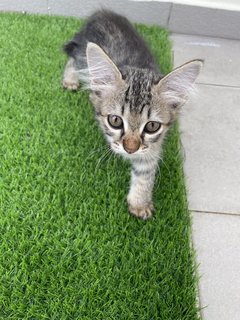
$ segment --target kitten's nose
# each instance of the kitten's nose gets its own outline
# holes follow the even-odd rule
[[[123,139],[123,146],[126,151],[130,154],[135,152],[139,149],[140,145],[140,141],[137,137],[133,136],[130,136]]]

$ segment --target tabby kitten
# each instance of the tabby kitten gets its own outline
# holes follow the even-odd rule
[[[145,43],[126,18],[109,11],[101,10],[92,15],[80,32],[75,35],[72,40],[65,45],[65,51],[69,57],[63,76],[63,87],[72,90],[79,88],[79,81],[85,88],[90,90],[90,98],[95,109],[96,116],[112,150],[130,160],[132,164],[131,177],[131,184],[127,199],[130,213],[140,218],[145,219],[151,217],[154,209],[152,197],[155,175],[161,151],[161,146],[166,132],[177,117],[182,106],[187,100],[190,92],[202,66],[202,60],[191,61],[181,66],[163,77],[154,59]]]

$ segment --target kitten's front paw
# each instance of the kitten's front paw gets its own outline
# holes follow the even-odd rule
[[[145,220],[146,220],[152,217],[154,209],[154,207],[152,203],[149,203],[145,205],[141,206],[134,206],[129,203],[129,211],[130,213],[138,218]]]
[[[79,87],[80,86],[78,81],[71,80],[67,79],[63,79],[62,84],[64,88],[68,90],[73,91],[77,90]]]

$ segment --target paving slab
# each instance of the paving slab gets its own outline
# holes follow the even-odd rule
[[[200,303],[202,308],[201,312],[203,320],[240,320],[240,314],[240,252],[239,248],[240,240],[240,216],[236,215],[235,216],[219,214],[213,214],[193,212],[193,240],[195,248],[197,251],[197,259],[200,264],[199,268],[200,282]]]
[[[48,0],[40,0],[42,1],[36,0],[23,0],[19,1],[13,0],[1,0],[0,3],[0,11],[13,11],[31,13],[36,13],[47,14],[49,13],[48,4]]]
[[[202,73],[198,80],[198,82],[202,83],[236,87],[236,86],[240,87],[240,61],[239,57],[240,47],[240,41],[234,40],[230,40],[197,36],[174,34],[171,37],[173,42],[174,58],[174,63],[176,67],[190,60],[198,58],[205,59],[204,68]]]
[[[240,98],[240,89],[236,88],[232,88],[198,85],[198,94],[192,98],[190,103],[183,107],[183,112],[180,121],[181,138],[185,157],[184,165],[190,210],[199,211],[232,213],[233,214],[240,213],[240,108],[239,104]]]
[[[113,10],[118,13],[126,16],[132,21],[151,24],[159,24],[166,27],[167,26],[170,13],[171,4],[169,3],[152,1],[150,2],[135,2],[127,0],[115,1],[117,0],[73,0],[69,1],[63,0],[48,0],[49,8],[51,14],[69,16],[85,17],[90,15],[96,10],[103,8],[107,8]]]
[[[239,22],[240,16],[239,11],[233,10],[222,10],[222,9],[206,7],[177,4],[173,3],[173,4],[169,21],[169,26],[170,30],[180,33],[190,33],[194,35],[205,35],[213,37],[214,36],[225,38],[240,39],[240,33]],[[210,5],[213,1],[207,1]],[[196,2],[195,0],[190,2]]]

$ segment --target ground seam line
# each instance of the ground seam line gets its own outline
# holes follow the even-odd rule
[[[218,84],[206,83],[200,82],[196,82],[196,84],[201,85],[207,86],[222,87],[227,88],[240,89],[240,86],[236,86],[226,85]]]
[[[220,215],[231,216],[240,217],[240,213],[235,212],[237,213],[223,212],[211,211],[205,210],[207,211],[202,210],[190,209],[191,212],[196,213],[200,213],[211,214]]]

